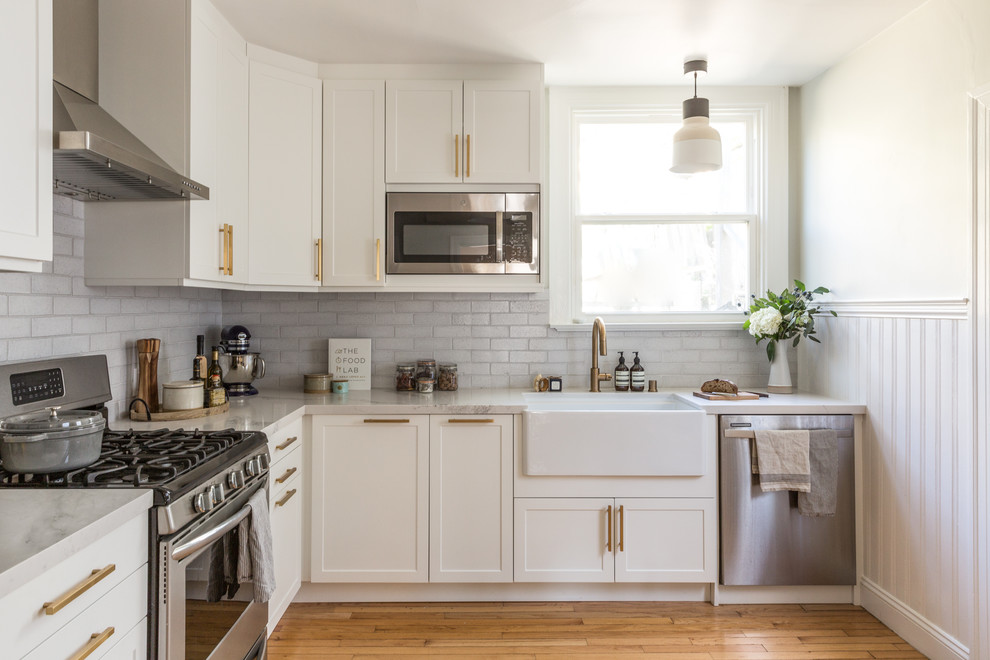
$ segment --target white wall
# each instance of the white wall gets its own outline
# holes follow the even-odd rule
[[[969,92],[990,81],[990,3],[985,0],[931,0],[801,90],[801,164],[800,273],[807,282],[832,287],[841,318],[823,323],[823,347],[803,347],[799,372],[802,388],[858,398],[869,405],[865,442],[866,551],[864,605],[931,657],[990,657],[986,639],[986,603],[977,603],[975,564],[974,464],[979,440],[973,433],[972,311],[962,299],[971,297],[973,223]]]
[[[803,173],[802,272],[809,282],[827,281],[843,300],[923,299],[966,298],[970,284],[970,203],[967,112],[967,93],[990,80],[990,4],[984,0],[932,0],[858,50],[850,57],[802,89]]]

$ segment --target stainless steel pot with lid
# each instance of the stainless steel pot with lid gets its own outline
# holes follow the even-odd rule
[[[12,472],[31,473],[45,473],[69,470],[85,466],[94,462],[100,457],[105,420],[99,412],[80,410],[60,411],[57,406],[0,419],[0,458],[5,469]]]

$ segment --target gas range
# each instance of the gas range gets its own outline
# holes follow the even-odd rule
[[[253,584],[243,583],[224,599],[212,600],[207,586],[216,565],[224,574],[227,560],[214,561],[214,557],[238,555],[242,528],[254,530],[255,516],[261,515],[261,526],[266,528],[269,455],[266,435],[257,431],[178,429],[132,430],[104,430],[98,458],[86,467],[44,474],[15,473],[0,466],[0,488],[62,488],[69,489],[140,488],[154,491],[154,505],[149,513],[149,619],[148,658],[179,660],[194,656],[186,650],[205,651],[197,657],[264,658],[268,604],[255,599]],[[50,408],[101,410],[111,398],[106,356],[93,355],[13,364],[0,364],[0,419]],[[206,607],[214,614],[208,618],[192,616]]]

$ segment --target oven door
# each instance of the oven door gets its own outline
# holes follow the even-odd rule
[[[228,500],[203,521],[159,543],[160,561],[166,567],[160,580],[158,599],[158,658],[170,660],[186,660],[263,658],[268,616],[268,604],[253,601],[253,583],[242,583],[232,595],[225,590],[223,561],[227,551],[232,550],[234,555],[233,578],[236,583],[236,530],[241,520],[251,515],[246,504],[251,495],[259,489],[267,489],[267,475]]]
[[[451,273],[504,273],[502,258],[502,216],[505,209],[505,194],[391,193],[387,196],[387,246],[386,273],[446,274]]]

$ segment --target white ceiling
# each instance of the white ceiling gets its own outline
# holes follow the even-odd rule
[[[686,56],[709,56],[708,85],[800,85],[806,83],[916,7],[924,0],[279,0],[213,0],[215,4],[250,42],[321,63],[465,63],[544,62],[547,84],[683,84],[682,63]]]

